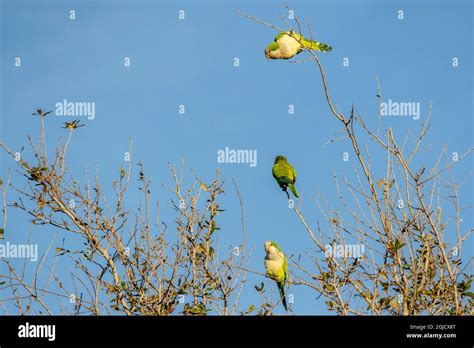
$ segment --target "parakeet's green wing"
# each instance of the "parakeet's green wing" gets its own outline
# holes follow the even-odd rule
[[[279,282],[278,283],[278,287],[280,292],[280,296],[282,300],[282,303],[286,311],[288,310],[286,300],[285,290],[284,290],[287,277],[288,265],[287,259],[285,255],[284,258],[283,265],[284,277],[283,281]]]
[[[327,52],[332,50],[332,47],[323,43],[315,41],[308,41],[309,45],[309,47],[308,48],[322,52]],[[306,46],[306,43],[305,44]]]
[[[285,32],[281,32],[275,37],[274,41],[275,39],[275,42],[285,35],[287,34]]]
[[[284,171],[283,171],[280,163],[278,163],[273,166],[272,171],[273,176],[277,181],[279,185],[284,184],[285,184],[287,180],[285,175]]]
[[[292,180],[293,182],[292,181],[293,185],[296,181],[296,177],[297,175],[296,171],[292,165],[288,163],[288,165],[290,169],[292,176]]]
[[[280,183],[285,184],[294,183],[296,173],[294,169],[289,163],[285,162],[281,162],[276,164],[275,164],[273,168],[272,167],[272,172],[275,179]]]
[[[278,244],[272,241],[271,243],[272,247],[273,245],[277,250],[282,251],[280,247],[279,248]]]
[[[325,44],[317,41],[309,40],[303,38],[302,41],[301,41],[304,47],[307,48],[314,50],[323,52],[327,52],[332,50],[332,47]]]
[[[323,52],[327,52],[332,50],[332,47],[323,43],[316,41],[307,39],[300,35],[295,33],[293,33],[294,37],[306,48]]]
[[[267,46],[268,50],[270,51],[274,51],[278,49],[279,48],[279,44],[276,42],[272,42],[271,44]]]
[[[278,170],[277,165],[274,165],[272,169],[272,173],[274,178],[277,180],[278,180],[278,172],[277,174]]]
[[[282,302],[283,305],[286,311],[288,310],[287,306],[285,293],[284,288],[284,282],[279,282],[277,283],[280,294],[280,295]]]
[[[296,181],[296,171],[292,165],[288,163],[288,165],[290,169],[292,176],[292,183],[289,183],[288,186],[292,192],[295,197],[298,198],[299,198],[298,192],[297,191],[294,185],[294,184]]]

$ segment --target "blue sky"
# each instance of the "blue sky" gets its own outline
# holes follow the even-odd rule
[[[337,204],[332,172],[350,175],[357,164],[354,158],[347,162],[342,161],[342,152],[351,150],[348,140],[326,145],[327,140],[339,137],[340,125],[331,115],[325,100],[320,77],[313,63],[292,64],[285,61],[266,61],[263,50],[275,35],[275,31],[235,14],[238,9],[284,28],[279,14],[288,14],[281,1],[15,1],[2,0],[0,10],[1,87],[0,94],[0,138],[12,149],[28,148],[26,134],[37,135],[39,122],[30,114],[39,107],[49,110],[62,100],[94,102],[96,106],[95,120],[80,119],[86,125],[75,134],[69,153],[71,171],[77,175],[86,170],[91,179],[97,166],[102,183],[110,183],[117,173],[131,137],[134,145],[134,161],[142,161],[152,182],[152,199],[167,208],[171,197],[163,186],[172,184],[168,163],[179,164],[184,157],[189,180],[193,170],[209,181],[218,167],[227,181],[220,243],[224,246],[238,244],[240,240],[240,209],[231,185],[232,177],[236,180],[244,200],[249,244],[254,250],[249,268],[262,271],[264,255],[263,244],[268,238],[277,241],[289,255],[309,252],[310,238],[288,208],[286,199],[271,177],[271,169],[275,155],[285,154],[298,171],[297,187],[302,196],[302,209],[312,227],[323,218],[312,200],[319,190]],[[334,47],[332,52],[319,55],[326,72],[333,101],[347,114],[353,103],[369,125],[375,125],[377,118],[376,80],[380,81],[384,100],[421,103],[420,120],[403,117],[382,117],[382,128],[391,127],[399,137],[419,129],[427,114],[429,103],[433,104],[432,125],[426,142],[432,145],[420,158],[419,165],[428,165],[437,159],[442,146],[446,145],[449,153],[462,153],[471,147],[473,138],[472,3],[468,1],[292,1],[288,3],[304,23],[311,22],[315,38]],[[18,243],[26,240],[30,231],[42,251],[54,237],[59,241],[69,236],[51,227],[32,227],[24,213],[10,209],[6,239]],[[323,300],[315,301],[317,294],[305,288],[295,286],[289,291],[295,295],[294,314],[327,314]],[[217,163],[217,150],[226,148],[258,150],[257,165]],[[46,121],[50,146],[67,133],[59,126],[77,117],[53,116]],[[250,274],[248,286],[242,296],[242,307],[258,300],[253,286],[264,279]],[[473,187],[470,181],[461,192],[464,206],[473,202]],[[456,178],[464,178],[472,169],[472,157],[455,171]],[[0,173],[2,177],[14,165],[2,151]],[[129,192],[129,208],[138,206],[139,192]],[[162,220],[172,219],[171,209],[163,209]],[[73,267],[64,262],[57,271],[67,273]],[[373,158],[383,174],[383,156]],[[473,226],[470,212],[464,219],[465,226]],[[123,67],[124,57],[130,57],[131,67]],[[69,20],[70,9],[76,10],[76,20]],[[185,10],[186,19],[178,19],[178,10]],[[14,67],[15,57],[21,57],[21,67]],[[293,115],[287,114],[290,103],[296,109]],[[458,57],[459,67],[452,67],[453,57]],[[179,114],[178,106],[185,105],[186,114]],[[397,19],[399,9],[404,11],[404,20]],[[240,67],[234,67],[234,57],[239,57]],[[344,57],[349,58],[349,67],[342,66]],[[23,182],[17,174],[12,179],[17,184]]]

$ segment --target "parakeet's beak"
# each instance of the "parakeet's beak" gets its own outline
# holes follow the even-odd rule
[[[269,52],[270,52],[268,48],[265,48],[264,53],[265,51],[265,55],[267,59],[270,59]]]

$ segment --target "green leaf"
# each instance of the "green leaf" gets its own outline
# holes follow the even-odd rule
[[[211,259],[212,260],[214,258],[215,252],[213,247],[210,247],[209,250],[209,256]]]
[[[264,284],[262,281],[259,288],[256,284],[255,287],[256,291],[261,292],[262,292],[264,288]]]
[[[214,232],[215,231],[221,230],[220,228],[216,226],[216,224],[214,220],[212,220],[210,226],[210,228],[211,226],[210,231],[211,236]]]
[[[463,281],[457,284],[457,287],[462,293],[466,293],[470,288],[471,287],[472,279],[468,279],[470,280]]]
[[[221,229],[219,228],[213,228],[212,230],[211,228],[210,235],[211,235],[216,231]]]
[[[463,296],[467,296],[471,298],[473,301],[474,299],[474,293],[470,292],[465,292],[461,295]]]
[[[4,228],[0,228],[0,239],[3,239],[4,237],[4,231],[5,233]]]
[[[406,246],[406,243],[399,243],[401,242],[397,239],[396,238],[395,242],[390,243],[390,248],[395,252],[396,252],[401,249],[405,244]]]

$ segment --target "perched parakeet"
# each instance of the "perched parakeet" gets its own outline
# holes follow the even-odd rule
[[[287,161],[286,157],[280,155],[275,158],[274,165],[272,171],[273,176],[283,191],[287,193],[288,199],[290,199],[287,189],[289,187],[294,196],[297,198],[299,197],[294,185],[296,181],[296,172],[293,166]]]
[[[329,46],[320,42],[305,39],[305,38],[292,30],[288,32],[282,32],[277,35],[272,43],[265,48],[265,55],[267,59],[288,59],[293,57],[303,51],[304,48],[306,48],[323,52],[331,51],[332,48]]]
[[[287,260],[285,255],[280,248],[275,242],[271,241],[266,241],[264,245],[266,254],[264,261],[266,272],[266,276],[276,281],[278,286],[279,291],[283,306],[287,311],[287,306],[284,288],[287,277],[288,265]]]

